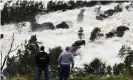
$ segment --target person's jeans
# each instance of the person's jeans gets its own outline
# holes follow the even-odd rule
[[[42,72],[43,71],[44,71],[45,79],[45,80],[49,80],[49,74],[48,67],[37,67],[36,80],[40,80],[40,79]]]
[[[70,74],[70,65],[60,65],[60,75],[59,80],[67,80]]]

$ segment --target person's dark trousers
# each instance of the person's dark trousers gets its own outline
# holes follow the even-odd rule
[[[70,65],[60,65],[60,75],[59,80],[67,80],[70,74]]]
[[[44,70],[44,72],[45,80],[49,80],[49,74],[48,67],[37,67],[36,80],[40,80],[41,75]]]

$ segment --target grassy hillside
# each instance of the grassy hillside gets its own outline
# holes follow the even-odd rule
[[[105,77],[91,76],[90,76],[86,78],[82,77],[78,77],[70,79],[68,80],[133,80],[133,77],[125,76],[121,76],[123,75],[119,76],[115,76]],[[26,76],[12,77],[9,78],[9,80],[35,80],[35,76],[30,76],[28,75]],[[52,78],[49,80],[58,80],[58,78]],[[45,80],[42,78],[44,77],[42,74],[41,80]]]

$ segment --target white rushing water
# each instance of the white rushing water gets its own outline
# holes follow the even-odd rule
[[[70,10],[68,10],[64,12],[59,12],[59,11],[51,13],[44,15],[37,15],[37,23],[52,22],[55,26],[63,21],[71,21],[72,23],[71,27],[68,29],[62,29],[50,30],[46,30],[42,32],[27,32],[30,31],[30,23],[28,22],[25,24],[27,25],[22,28],[22,32],[19,34],[18,35],[16,28],[15,30],[14,24],[10,24],[6,25],[0,27],[1,31],[4,35],[4,38],[0,40],[0,48],[3,54],[3,57],[7,54],[8,50],[9,50],[12,39],[12,34],[15,33],[15,39],[13,47],[13,49],[17,47],[16,46],[23,44],[24,44],[25,40],[29,40],[30,36],[34,34],[38,35],[37,36],[38,41],[43,43],[40,45],[44,45],[46,48],[47,53],[49,48],[53,48],[57,46],[61,46],[64,50],[65,46],[71,46],[74,41],[78,40],[78,36],[77,33],[79,29],[79,27],[83,27],[84,31],[85,38],[86,42],[86,45],[81,47],[81,49],[80,49],[82,57],[80,58],[79,56],[75,57],[75,65],[81,67],[82,67],[82,65],[86,63],[89,64],[93,59],[97,57],[107,64],[113,65],[116,63],[124,62],[122,61],[124,60],[118,57],[118,53],[122,45],[126,44],[130,46],[133,50],[133,11],[128,12],[128,11],[124,9],[122,12],[115,14],[109,18],[105,19],[106,20],[100,21],[95,19],[96,14],[95,16],[94,10],[95,6],[93,7],[86,8],[88,7],[86,7],[78,9]],[[93,42],[90,42],[89,37],[90,39],[90,34],[94,27],[98,27],[101,28],[102,33],[107,33],[113,29],[115,29],[119,26],[122,26],[120,25],[124,25],[130,28],[130,30],[126,31],[123,37],[118,37],[108,38],[102,37]],[[77,23],[77,16],[81,9],[85,9],[83,22],[79,23]],[[102,5],[101,9],[103,10],[103,11],[114,7],[118,3],[111,3],[113,4],[106,5]],[[16,50],[9,55],[11,56],[16,54]],[[123,5],[129,4],[127,3],[123,3]]]

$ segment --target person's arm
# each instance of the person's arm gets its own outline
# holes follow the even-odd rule
[[[60,65],[62,57],[61,53],[58,59],[58,64]]]
[[[48,64],[50,63],[50,59],[48,54],[46,52],[47,56]]]
[[[36,54],[35,58],[35,62],[37,66],[38,64],[38,54]]]
[[[72,69],[74,66],[74,59],[73,55],[71,55],[72,65]]]

